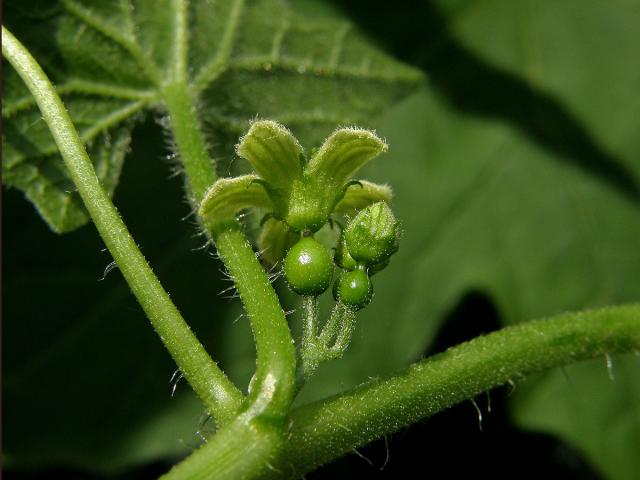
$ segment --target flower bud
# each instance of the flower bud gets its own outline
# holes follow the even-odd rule
[[[369,266],[382,263],[398,250],[399,225],[392,211],[385,202],[377,202],[359,211],[345,229],[343,233],[347,250],[351,257],[358,263]]]

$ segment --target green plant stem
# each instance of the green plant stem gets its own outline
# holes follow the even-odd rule
[[[640,351],[640,305],[636,304],[563,315],[506,328],[459,345],[411,366],[402,373],[386,379],[372,382],[340,395],[296,409],[291,414],[286,437],[270,423],[241,417],[223,429],[206,444],[167,474],[164,480],[203,479],[242,479],[297,478],[321,465],[373,440],[497,386],[519,379],[528,374],[603,355]]]
[[[2,49],[4,57],[12,64],[33,95],[54,138],[73,181],[97,229],[128,284],[171,355],[185,377],[218,423],[226,423],[234,417],[243,399],[242,395],[213,361],[188,326],[142,255],[110,199],[101,186],[91,162],[65,108],[46,75],[24,46],[7,30],[2,27]]]
[[[163,87],[162,94],[169,116],[172,131],[176,148],[185,171],[185,175],[191,203],[196,209],[202,199],[205,192],[214,182],[217,177],[214,163],[210,158],[197,114],[195,96],[186,82],[182,80],[177,80]]]
[[[339,309],[340,319],[339,329],[335,341],[334,345],[329,348],[328,357],[334,359],[342,356],[350,344],[353,333],[355,329],[356,311],[348,306],[340,303],[338,303],[335,309]]]
[[[293,410],[291,418],[292,425],[282,458],[288,463],[279,467],[285,471],[293,470],[299,476],[360,446],[490,389],[521,378],[528,374],[603,355],[640,351],[640,305],[636,304],[561,315],[548,319],[508,327],[462,344],[411,366],[405,372],[387,379],[369,383],[345,394]]]
[[[342,322],[341,321],[344,311],[344,306],[341,302],[337,302],[334,306],[331,313],[330,317],[327,321],[323,327],[321,332],[318,338],[321,344],[328,346],[332,340],[334,340],[338,332],[339,327]]]
[[[253,417],[249,415],[242,415],[234,421],[219,431],[209,439],[207,443],[160,478],[164,480],[215,480],[260,479],[271,476],[281,476],[274,466],[281,462],[280,456],[284,441],[281,425],[276,425],[268,421],[264,421],[259,417]]]
[[[356,312],[340,302],[336,303],[329,318],[323,327],[321,333],[318,335],[318,320],[319,314],[317,297],[303,297],[302,304],[303,332],[299,355],[299,366],[296,384],[296,391],[299,391],[321,363],[331,360],[340,358],[349,345],[355,325]]]
[[[266,416],[283,421],[292,402],[295,371],[295,350],[286,319],[276,294],[250,245],[237,222],[231,222],[222,228],[204,227],[213,240],[224,263],[237,288],[251,322],[256,344],[257,358],[257,369],[250,386],[250,390],[246,405],[252,416]],[[196,96],[187,83],[186,60],[188,56],[188,27],[186,2],[180,0],[174,0],[174,59],[175,66],[171,81],[161,89],[167,108],[178,154],[183,165],[192,205],[196,211],[205,192],[216,180],[215,166],[208,153],[196,109]]]
[[[254,416],[262,415],[283,421],[288,413],[294,393],[296,362],[295,349],[288,325],[277,296],[268,278],[238,222],[231,222],[222,227],[211,232],[219,254],[235,284],[251,322],[256,345],[257,359],[257,369],[251,384],[247,403]]]
[[[309,296],[302,297],[302,336],[299,351],[299,363],[296,382],[296,391],[299,391],[318,366],[320,361],[319,356],[317,335],[319,311],[317,297]]]

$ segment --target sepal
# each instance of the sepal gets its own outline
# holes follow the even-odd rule
[[[288,251],[298,240],[300,236],[294,232],[283,222],[273,217],[266,220],[262,226],[257,242],[259,251],[261,252],[261,258],[263,262],[269,265],[274,265],[283,259]]]
[[[390,186],[378,184],[364,180],[358,180],[358,181],[346,186],[344,192],[342,199],[338,203],[335,208],[335,212],[348,214],[362,209],[373,203],[382,201],[390,204],[393,194]]]

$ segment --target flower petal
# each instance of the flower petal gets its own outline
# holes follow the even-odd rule
[[[268,120],[260,120],[252,123],[248,133],[240,139],[239,143],[236,147],[237,154],[249,161],[260,176],[275,188],[288,190],[293,179],[300,177],[302,172],[302,163],[300,157],[303,153],[303,149],[290,131],[285,127],[276,122]]]
[[[388,145],[373,132],[365,129],[353,128],[343,128],[337,130],[328,137],[310,161],[306,170],[307,174],[325,176],[334,180],[337,185],[345,184],[361,167],[387,149]]]
[[[264,180],[257,175],[246,175],[232,178],[223,178],[216,181],[205,194],[199,209],[199,216],[207,226],[215,229],[217,225],[234,220],[239,211],[246,208],[254,207],[272,210],[273,204],[263,184]]]

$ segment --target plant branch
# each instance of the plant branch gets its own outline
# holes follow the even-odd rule
[[[640,304],[636,304],[561,315],[547,319],[505,328],[462,344],[413,365],[402,373],[387,379],[369,383],[342,395],[295,409],[291,417],[291,430],[282,458],[289,462],[283,469],[293,469],[299,476],[356,448],[485,391],[532,373],[603,355],[640,351]]]
[[[233,480],[242,479],[246,480],[267,478],[272,476],[283,477],[283,473],[275,468],[279,464],[284,440],[281,426],[250,415],[241,415],[230,424],[224,427],[208,440],[208,442],[160,478],[164,480]]]
[[[318,342],[317,335],[319,315],[318,297],[310,296],[304,296],[302,299],[302,336],[299,348],[299,361],[296,384],[297,386],[296,390],[299,391],[318,366],[319,362]]]
[[[222,478],[227,464],[232,478],[237,478],[239,463],[252,472],[260,471],[266,461],[264,455],[271,456],[279,454],[285,420],[293,398],[296,365],[295,350],[287,322],[277,296],[248,241],[242,232],[239,223],[234,221],[219,228],[204,224],[204,228],[211,237],[239,293],[251,322],[256,345],[257,359],[256,372],[251,382],[242,415],[228,428],[217,433],[210,444],[220,446],[215,448],[206,445],[210,454],[198,454],[177,468],[177,472],[192,472],[185,474],[190,478],[205,474],[202,469],[212,468]],[[206,191],[217,179],[214,162],[210,159],[197,113],[196,105],[197,95],[189,85],[186,72],[188,49],[187,7],[185,0],[174,0],[175,18],[175,69],[172,80],[162,89],[178,154],[184,167],[191,205],[197,210]],[[271,435],[259,436],[255,424],[270,424]],[[237,19],[243,2],[237,0],[232,10],[232,16]],[[231,21],[225,38],[232,38],[235,27]],[[245,449],[249,452],[262,452],[248,457],[242,453]],[[233,457],[237,457],[236,465],[224,463]],[[223,44],[220,50],[224,58],[226,48]],[[230,451],[228,445],[237,445]]]
[[[257,368],[249,389],[249,395],[245,403],[246,409],[235,420],[218,431],[208,442],[161,478],[164,480],[260,479],[272,476],[282,477],[284,473],[276,468],[281,463],[285,437],[286,421],[295,390],[295,351],[285,316],[275,293],[251,246],[242,232],[239,223],[231,222],[223,226],[209,229],[229,274],[233,280],[251,320],[257,351]]]
[[[195,95],[185,81],[178,80],[164,86],[162,94],[169,116],[171,129],[179,156],[185,171],[185,175],[191,204],[197,208],[206,190],[213,184],[217,177],[215,169],[215,164],[209,155],[205,140],[196,111]]]
[[[242,232],[239,223],[231,222],[220,228],[204,225],[213,240],[226,267],[236,286],[252,324],[257,353],[257,371],[251,384],[247,405],[253,416],[267,415],[283,419],[288,411],[294,394],[295,360],[295,351],[287,322],[277,296],[249,243]],[[189,187],[192,206],[197,209],[206,191],[216,180],[214,164],[209,157],[196,109],[196,95],[187,83],[186,64],[188,53],[188,28],[186,0],[174,0],[175,18],[175,66],[174,79],[162,89],[169,114],[177,150],[185,170],[186,181]],[[234,19],[243,5],[238,0],[234,5]],[[234,27],[230,26],[230,33],[224,37],[232,38]],[[221,51],[225,51],[226,47],[221,45]]]
[[[188,0],[173,0],[172,5],[174,11],[173,18],[174,25],[173,58],[173,81],[186,82],[188,79],[188,53],[189,45]]]
[[[189,383],[205,404],[218,423],[225,423],[236,415],[243,396],[213,361],[188,326],[142,255],[113,204],[101,185],[80,138],[65,108],[51,83],[35,60],[20,42],[7,30],[2,27],[2,49],[4,57],[12,64],[33,95],[52,134],[73,181],[102,238],[135,296],[147,315],[153,326]]]
[[[283,420],[288,413],[294,392],[296,361],[295,349],[286,318],[275,292],[238,222],[231,222],[221,228],[211,229],[211,233],[219,254],[235,284],[251,322],[256,345],[257,359],[257,369],[250,386],[249,396],[247,400],[253,416],[265,415]]]
[[[355,325],[356,313],[340,302],[336,303],[329,318],[318,335],[318,302],[316,297],[303,297],[302,305],[303,315],[303,335],[299,353],[300,360],[297,381],[297,392],[301,389],[305,382],[310,378],[321,363],[340,358],[348,347]]]

